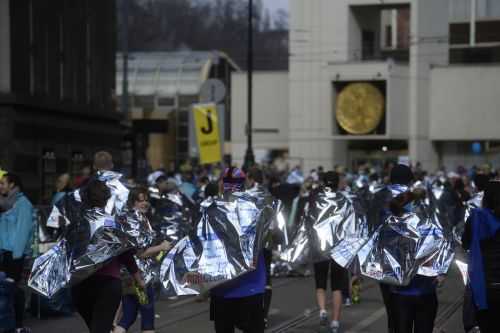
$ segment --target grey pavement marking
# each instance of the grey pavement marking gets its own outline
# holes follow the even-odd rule
[[[380,319],[385,315],[385,309],[386,308],[382,307],[360,322],[355,326],[351,329],[347,330],[346,333],[359,333],[366,329],[367,328]]]

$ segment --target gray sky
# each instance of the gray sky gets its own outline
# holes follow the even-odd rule
[[[276,9],[282,8],[288,10],[288,0],[264,0],[264,3],[273,11],[278,10]]]

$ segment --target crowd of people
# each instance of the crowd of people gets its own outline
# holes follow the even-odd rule
[[[171,224],[165,225],[161,217],[179,216],[181,223],[175,228],[193,229],[200,220],[202,203],[213,197],[228,202],[234,199],[236,193],[255,190],[267,193],[282,203],[287,227],[292,231],[307,214],[313,214],[310,209],[321,191],[354,193],[361,188],[378,185],[387,187],[392,194],[374,215],[383,221],[392,216],[399,217],[414,211],[416,202],[425,198],[426,193],[412,187],[417,182],[428,188],[437,182],[446,189],[451,213],[456,219],[451,227],[456,227],[467,209],[467,203],[480,193],[483,201],[469,213],[461,241],[463,248],[469,253],[470,311],[475,319],[464,330],[477,329],[484,333],[495,332],[500,323],[495,314],[500,307],[500,275],[497,260],[500,256],[500,182],[495,171],[487,165],[469,169],[461,168],[451,171],[440,170],[433,174],[426,173],[418,164],[413,167],[390,163],[379,169],[364,165],[351,173],[340,165],[329,171],[320,166],[304,175],[299,165],[289,170],[278,165],[254,166],[247,170],[219,165],[192,167],[186,164],[177,171],[156,170],[143,180],[126,179],[121,182],[128,191],[124,201],[116,187],[109,186],[95,174],[113,170],[112,156],[106,152],[97,152],[92,165],[77,175],[62,174],[57,180],[51,206],[76,192],[82,204],[82,214],[96,214],[104,218],[105,223],[126,224],[128,220],[139,221],[141,237],[150,239],[139,248],[125,251],[105,262],[94,272],[71,286],[72,303],[91,333],[127,332],[140,314],[142,332],[155,332],[155,285],[148,277],[147,267],[159,257],[165,256],[178,240],[178,230],[171,234]],[[30,332],[24,325],[25,291],[21,285],[23,269],[31,253],[34,229],[34,207],[23,193],[22,180],[13,172],[0,172],[0,332]],[[264,332],[272,298],[272,259],[279,256],[271,241],[256,254],[253,269],[237,278],[212,288],[210,292],[210,315],[217,333],[232,333],[237,327],[248,333]],[[407,285],[380,284],[382,299],[387,311],[389,333],[432,333],[438,308],[437,287],[446,279],[444,275],[429,277],[416,274]],[[359,302],[359,282],[362,276],[354,264],[348,270],[330,258],[310,262],[313,267],[320,324],[334,333],[341,332],[341,308],[352,301]],[[66,226],[61,218],[48,227],[67,230],[54,233],[70,242],[84,231]],[[327,312],[328,280],[333,294],[331,316]],[[174,195],[180,202],[164,199]],[[153,240],[159,234],[166,236]]]

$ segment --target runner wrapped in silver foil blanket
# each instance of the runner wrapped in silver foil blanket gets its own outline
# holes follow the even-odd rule
[[[153,211],[154,213],[151,221],[154,228],[158,233],[162,237],[166,240],[176,242],[188,234],[193,227],[194,221],[197,216],[197,209],[194,202],[184,195],[177,191],[162,195],[154,188],[150,188],[149,190],[152,201],[155,202]]]
[[[254,269],[258,257],[263,248],[271,222],[275,214],[274,207],[269,200],[260,195],[243,192],[237,192],[232,194],[227,194],[223,197],[209,198],[201,203],[201,216],[196,229],[192,234],[180,240],[162,262],[160,274],[161,282],[168,295],[196,295],[223,283],[236,278]]]
[[[384,208],[386,216],[382,223],[358,253],[359,262],[362,274],[384,283],[402,286],[408,285],[416,274],[431,277],[446,274],[454,258],[453,240],[450,231],[443,228],[439,220],[438,215],[434,207],[426,204],[423,197],[406,205],[406,212],[400,215],[394,215],[385,207],[380,207],[379,214],[384,215]],[[390,188],[393,197],[408,191],[406,187]],[[386,190],[378,194],[387,198]]]
[[[128,197],[129,191],[121,182],[122,174],[111,171],[99,171],[95,177],[100,181],[105,182],[106,185],[110,190],[111,195],[107,202],[105,210],[108,213],[113,215],[119,213],[125,207]],[[81,190],[85,188],[85,186],[70,193],[69,193],[55,204],[47,221],[47,227],[58,228],[66,226],[70,223],[67,217],[68,215],[65,201],[69,199],[73,201],[81,204],[82,200],[81,195]]]
[[[130,241],[134,243],[134,248],[141,251],[153,246],[157,243],[161,241],[161,237],[153,230],[146,216],[135,209],[126,209],[119,219],[124,232],[130,237]],[[155,258],[139,258],[136,254],[135,261],[142,274],[145,283],[148,284],[159,278],[159,264]]]
[[[66,216],[74,230],[66,235],[57,245],[35,260],[28,283],[28,286],[43,295],[50,298],[63,288],[79,283],[100,269],[106,262],[136,246],[132,238],[122,229],[122,225],[116,222],[115,218],[108,214],[103,209],[89,209],[80,211],[81,220],[76,222],[74,214],[78,214],[78,207],[70,216]]]
[[[327,189],[323,189],[313,195],[306,205],[298,230],[292,239],[289,247],[282,252],[280,258],[295,268],[308,263],[332,258],[338,262],[341,266],[346,267],[352,263],[358,251],[368,240],[368,227],[365,209],[359,197],[353,193],[343,192],[334,192]]]

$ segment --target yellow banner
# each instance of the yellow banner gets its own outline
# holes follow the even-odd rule
[[[200,156],[200,163],[205,164],[216,163],[222,161],[220,140],[219,133],[219,126],[216,106],[213,104],[198,104],[193,106],[194,120],[198,145]]]

